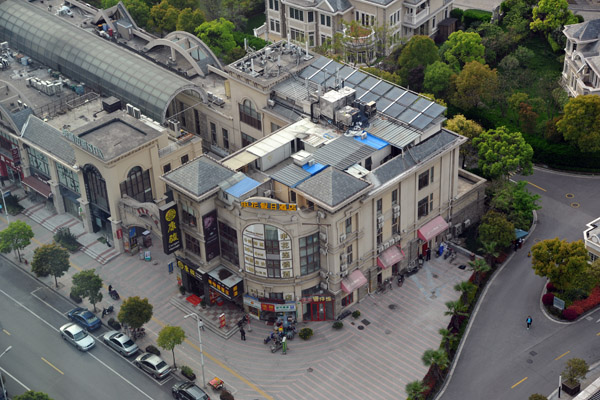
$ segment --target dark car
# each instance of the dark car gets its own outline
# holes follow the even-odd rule
[[[172,388],[172,394],[175,399],[190,400],[210,400],[210,398],[206,392],[192,382],[187,381],[176,383]]]
[[[156,379],[161,379],[169,375],[171,371],[170,366],[158,356],[150,353],[144,353],[139,356],[135,359],[134,364],[143,370],[152,375]]]
[[[85,308],[77,307],[67,313],[67,317],[71,320],[87,330],[90,331],[98,329],[101,325],[101,321],[91,312]]]
[[[130,337],[120,332],[112,330],[107,333],[103,336],[104,342],[124,356],[128,357],[138,352],[138,345],[133,342]]]

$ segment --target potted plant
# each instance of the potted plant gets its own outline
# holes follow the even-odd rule
[[[299,332],[299,336],[304,340],[306,340],[311,339],[309,338],[313,336],[313,330],[310,328],[302,328]]]
[[[207,305],[205,300],[203,297],[200,303],[200,304],[203,309],[206,308]]]
[[[583,359],[577,358],[573,358],[568,360],[564,369],[561,375],[563,380],[562,384],[562,388],[565,393],[573,396],[577,395],[580,391],[580,384],[581,380],[585,379],[586,375],[589,370],[589,366]]]
[[[354,319],[358,319],[360,317],[361,313],[359,310],[354,310],[356,311],[352,312],[352,315]]]
[[[184,377],[192,381],[196,379],[196,376],[191,368],[187,366],[181,366],[181,372]]]
[[[154,346],[152,345],[148,345],[145,349],[146,352],[149,353],[154,354],[158,356],[160,356],[160,350]]]
[[[121,329],[121,324],[113,318],[110,318],[107,322],[108,325],[112,328],[118,331],[119,330]]]
[[[343,322],[339,321],[335,321],[337,322],[334,322],[332,326],[334,330],[335,329],[338,330],[342,328],[343,326]]]
[[[184,296],[185,296],[186,292],[186,290],[184,286],[179,286],[179,290],[181,295]]]

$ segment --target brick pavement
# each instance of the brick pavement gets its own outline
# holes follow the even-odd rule
[[[420,361],[424,350],[439,347],[440,337],[437,331],[448,324],[449,318],[444,315],[446,301],[455,300],[460,296],[452,289],[455,283],[468,279],[470,272],[458,269],[457,265],[468,261],[460,254],[453,266],[441,258],[434,258],[418,273],[406,279],[404,286],[382,294],[373,294],[352,308],[361,310],[362,315],[357,321],[348,316],[344,321],[344,327],[339,331],[331,329],[332,322],[304,322],[297,328],[311,327],[316,333],[308,342],[297,338],[289,342],[289,352],[285,355],[271,352],[263,340],[273,328],[259,321],[252,321],[252,331],[247,333],[247,341],[242,342],[236,333],[228,340],[207,328],[202,334],[207,381],[216,376],[223,378],[237,400],[252,399],[405,399],[405,383],[422,378],[427,370]],[[138,256],[120,255],[104,265],[81,251],[71,255],[72,268],[60,279],[59,293],[68,297],[72,275],[82,269],[95,268],[107,285],[112,284],[124,298],[136,295],[147,298],[154,307],[154,317],[146,326],[148,335],[139,341],[140,348],[155,342],[158,333],[165,324],[182,326],[188,337],[185,343],[176,349],[177,366],[188,365],[197,373],[197,382],[202,383],[200,358],[195,321],[183,319],[184,312],[173,306],[171,300],[181,298],[176,283],[176,272],[169,275],[167,265],[173,258],[162,253],[159,240],[154,240],[151,263],[140,260]],[[25,249],[24,256],[31,261],[34,249],[41,244],[51,242],[53,233],[36,223],[29,217],[22,214],[16,217],[31,225],[35,235],[32,245]],[[120,301],[114,301],[106,295],[99,308],[112,304],[117,312]],[[210,308],[205,311],[204,319],[214,316],[216,310]],[[7,226],[5,216],[0,216],[0,230]],[[53,287],[53,277],[39,279]],[[166,351],[165,360],[171,364],[171,356]],[[28,207],[34,219],[36,210]],[[7,259],[15,261],[14,255],[6,255]],[[219,396],[209,390],[212,398]],[[22,268],[30,270],[29,266],[21,264]],[[204,313],[198,306],[195,312]]]

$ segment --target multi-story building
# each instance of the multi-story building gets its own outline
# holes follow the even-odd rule
[[[562,84],[570,96],[575,97],[579,95],[596,94],[600,94],[600,64],[599,60],[600,52],[600,19],[598,19],[576,24],[565,26],[563,30],[567,40],[566,39],[564,66],[562,73]]]
[[[589,257],[590,261],[594,261],[600,257],[600,218],[597,219],[587,224],[587,229],[583,231],[584,244],[588,252]]]

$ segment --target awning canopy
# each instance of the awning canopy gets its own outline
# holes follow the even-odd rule
[[[46,198],[50,198],[52,194],[50,185],[46,183],[34,176],[30,176],[23,178],[22,183]]]
[[[377,265],[383,269],[388,268],[393,265],[404,259],[404,253],[399,245],[395,245],[382,252],[377,259]]]
[[[235,156],[223,162],[222,165],[229,168],[233,170],[237,170],[251,163],[260,157],[251,153],[247,151],[243,151]]]
[[[423,226],[418,230],[418,237],[422,240],[427,242],[436,236],[448,229],[449,225],[442,216],[438,216]]]
[[[363,286],[367,283],[367,280],[363,273],[359,270],[355,270],[346,278],[342,280],[341,285],[342,290],[347,294],[351,293],[355,290]]]
[[[528,232],[517,228],[515,228],[515,231],[516,239],[520,239],[528,235]]]

